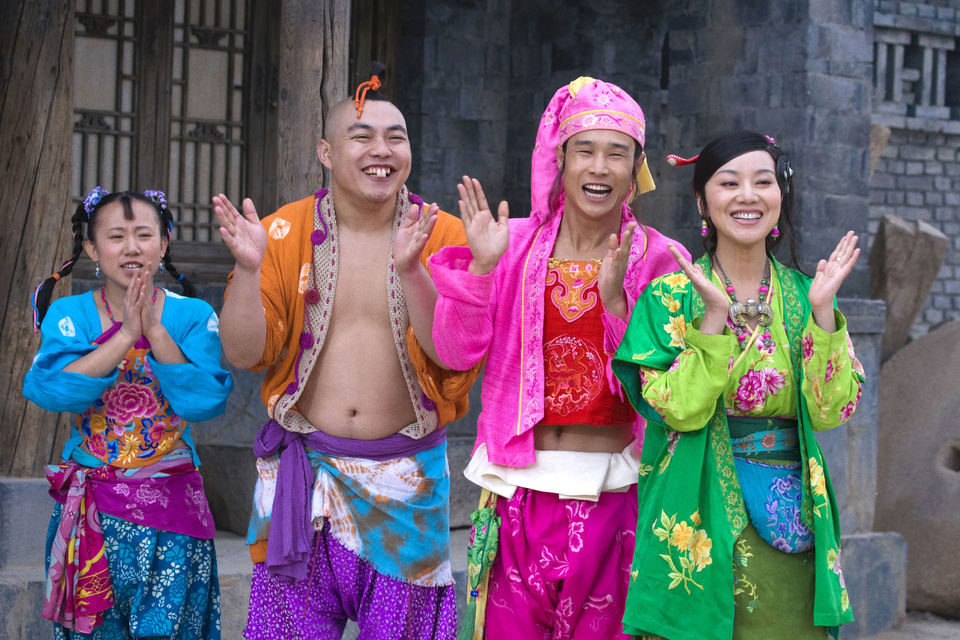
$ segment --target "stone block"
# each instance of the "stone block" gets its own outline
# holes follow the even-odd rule
[[[469,461],[474,442],[474,438],[456,437],[448,437],[448,459],[451,479],[450,490],[450,528],[470,527],[471,523],[470,514],[477,508],[480,492],[479,488],[463,476],[463,471]]]
[[[201,462],[200,472],[203,478],[205,492],[218,529],[228,531],[241,536],[246,536],[252,504],[254,488],[257,476],[256,459],[251,446],[245,445],[211,444],[198,444],[197,449]]]
[[[956,381],[960,376],[960,321],[943,325],[906,345],[884,364],[880,376],[878,449],[877,464],[884,472],[878,476],[875,529],[900,532],[909,544],[909,562],[907,582],[908,607],[960,618],[960,591],[957,587],[957,569],[960,565],[960,550],[955,541],[960,522],[960,512],[956,507],[960,502],[960,431],[958,425],[960,402]],[[932,324],[934,313],[942,317],[942,311],[931,310],[924,313]]]
[[[48,492],[49,484],[45,478],[16,478],[2,477],[0,481],[0,570],[10,566],[18,566],[43,561],[45,535],[54,503]]]
[[[841,640],[860,638],[881,632],[901,623],[905,619],[907,567],[907,544],[902,536],[894,532],[880,533],[873,532],[864,534],[845,535],[842,539],[842,565],[844,578],[855,620],[843,626],[840,635]]]
[[[45,590],[42,564],[33,566],[28,570],[12,571],[8,569],[0,570],[0,638],[7,640],[33,640],[52,637],[53,633],[52,623],[41,616],[42,606]]]
[[[881,360],[886,360],[905,344],[917,314],[923,306],[947,250],[948,237],[934,227],[924,222],[910,222],[894,216],[884,216],[870,250],[869,263],[871,274],[870,298],[883,300],[887,303],[886,324]]]

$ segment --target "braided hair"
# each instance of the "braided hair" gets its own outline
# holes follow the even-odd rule
[[[57,282],[71,273],[83,250],[84,240],[83,230],[86,223],[88,236],[92,241],[96,215],[104,205],[119,200],[123,207],[125,220],[133,219],[132,201],[137,200],[147,203],[154,207],[159,217],[161,232],[168,240],[167,248],[162,258],[162,266],[182,285],[182,294],[188,297],[196,297],[196,290],[193,284],[174,267],[170,251],[170,242],[173,225],[172,214],[167,206],[166,198],[162,191],[150,190],[143,193],[129,191],[110,193],[97,185],[77,207],[71,218],[73,246],[70,258],[54,273],[43,281],[33,293],[32,304],[34,311],[34,332],[38,330],[50,305],[53,287]]]

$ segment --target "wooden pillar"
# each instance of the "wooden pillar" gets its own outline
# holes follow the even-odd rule
[[[0,167],[0,219],[4,227],[0,239],[0,407],[0,475],[43,476],[43,466],[57,455],[68,425],[67,418],[44,411],[22,398],[22,380],[40,343],[39,335],[32,332],[32,310],[28,301],[35,287],[61,265],[72,247],[69,230],[72,125],[74,30],[73,2],[59,0],[6,0],[0,4],[0,41],[5,43],[4,63],[0,75],[0,146],[7,158]],[[69,292],[69,282],[60,283],[54,293],[58,297]]]
[[[278,118],[277,198],[281,204],[299,199],[313,192],[323,184],[322,167],[316,153],[316,146],[322,134],[325,115],[333,104],[347,97],[349,88],[347,84],[350,24],[350,0],[283,0],[282,7],[279,65]]]

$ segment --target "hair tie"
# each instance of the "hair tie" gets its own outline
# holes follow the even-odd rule
[[[182,273],[178,273],[176,280],[181,281],[183,280],[184,276]]]
[[[93,188],[85,197],[83,201],[83,208],[86,213],[87,220],[89,221],[90,216],[99,204],[103,197],[109,195],[109,192],[98,185]]]
[[[699,154],[692,156],[688,158],[684,158],[676,154],[669,154],[666,158],[668,164],[672,166],[681,166],[690,164],[694,164],[698,160]]]
[[[776,145],[776,141],[772,136],[764,134],[764,138],[772,145]]]
[[[380,88],[381,84],[379,77],[375,74],[373,74],[368,81],[366,81],[358,85],[355,95],[355,107],[357,111],[357,119],[360,119],[363,109],[364,103],[368,90],[376,91]]]

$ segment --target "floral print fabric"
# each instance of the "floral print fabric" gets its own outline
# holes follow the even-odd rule
[[[113,640],[119,638],[161,638],[173,640],[220,640],[220,596],[215,553],[213,542],[131,523],[100,513],[100,519],[115,601],[112,607],[103,612],[103,622],[90,633],[77,633],[54,624],[55,640]],[[56,533],[62,507],[58,503],[54,508],[46,540],[47,558]]]

